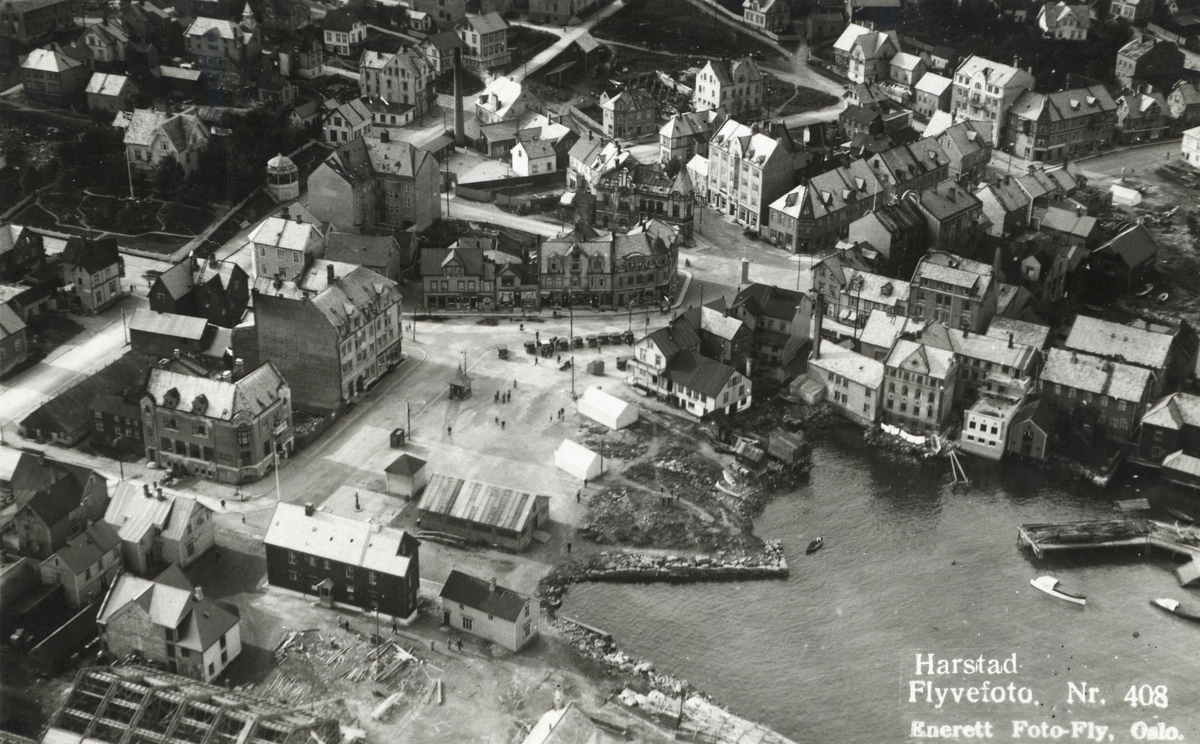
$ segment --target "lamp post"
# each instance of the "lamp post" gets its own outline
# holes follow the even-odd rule
[[[114,440],[113,445],[116,449],[116,456],[119,464],[120,480],[124,482],[123,467],[123,460],[121,456],[121,444],[123,437],[119,433]]]

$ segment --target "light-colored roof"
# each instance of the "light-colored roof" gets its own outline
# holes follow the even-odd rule
[[[534,510],[537,497],[531,493],[471,480],[467,480],[434,472],[430,477],[419,504],[419,510],[448,515],[453,518],[517,532],[523,529]]]
[[[1003,88],[1011,84],[1025,84],[1031,88],[1035,80],[1032,75],[1024,70],[1008,65],[995,62],[977,55],[971,55],[959,65],[956,71],[956,75],[962,74],[972,77],[978,74],[982,73],[988,84],[995,85]]]
[[[743,321],[731,315],[727,315],[718,310],[704,305],[701,309],[701,329],[718,337],[727,340],[733,340],[738,332],[745,327]]]
[[[218,420],[232,420],[235,415],[243,412],[249,414],[253,420],[281,399],[287,384],[272,363],[268,362],[240,379],[230,382],[204,377],[198,377],[162,369],[151,370],[146,393],[153,398],[158,406],[163,406],[168,392],[174,390],[179,395],[178,409]],[[195,410],[197,401],[202,398],[206,404],[202,415]]]
[[[7,304],[0,304],[0,339],[4,339],[21,331],[26,328],[26,325],[19,315]]]
[[[954,354],[950,351],[904,339],[898,339],[886,360],[886,366],[929,376],[937,380],[945,380],[954,364]]]
[[[236,24],[228,20],[203,17],[197,17],[184,33],[188,36],[202,36],[214,31],[220,38],[232,40],[238,38],[238,32]]]
[[[1152,372],[1147,369],[1104,359],[1100,357],[1068,349],[1052,348],[1048,352],[1045,366],[1040,374],[1043,383],[1066,385],[1073,388],[1134,403],[1140,402],[1152,383]]]
[[[279,217],[268,217],[247,237],[250,242],[260,245],[298,251],[303,251],[319,237],[314,225],[284,219]]]
[[[870,314],[860,334],[859,339],[863,344],[890,350],[895,341],[903,333],[915,333],[920,331],[927,321],[912,318],[902,315],[894,315],[880,309],[874,309]]]
[[[941,96],[952,84],[952,80],[932,72],[926,72],[914,86],[916,90],[936,96]]]
[[[930,251],[921,260],[914,274],[914,284],[918,284],[924,278],[968,289],[974,289],[978,297],[984,295],[994,276],[994,269],[991,265],[942,251]]]
[[[1200,427],[1200,396],[1179,392],[1166,396],[1155,403],[1142,418],[1142,424],[1177,430],[1181,430],[1185,426]]]
[[[480,15],[467,14],[464,19],[463,23],[471,27],[471,29],[482,36],[483,35],[507,30],[510,26],[499,13],[493,12]]]
[[[922,58],[918,56],[902,52],[897,52],[891,60],[890,65],[897,68],[910,71],[915,69],[917,65],[923,62]]]
[[[1068,348],[1115,359],[1157,370],[1166,369],[1174,336],[1163,333],[1137,328],[1079,314],[1064,345]]]
[[[1001,367],[1009,367],[1008,374],[1029,369],[1034,360],[1036,352],[1033,347],[1014,342],[1009,346],[1007,337],[1000,338],[973,333],[956,328],[949,328],[939,323],[932,323],[922,333],[920,337],[922,342],[952,351],[959,356],[989,362],[997,366],[997,372],[1001,372]]]
[[[1089,237],[1092,233],[1097,222],[1097,218],[1071,210],[1062,209],[1057,207],[1048,207],[1045,211],[1040,224],[1042,228],[1056,231],[1083,238]]]
[[[104,521],[114,527],[122,540],[132,542],[140,542],[145,535],[152,530],[169,539],[179,540],[184,534],[188,521],[196,510],[209,510],[192,497],[168,489],[155,489],[140,481],[121,481],[115,487],[109,504],[104,516]],[[158,490],[162,491],[163,499],[156,498]],[[150,495],[146,495],[148,488]]]
[[[397,555],[400,541],[406,537],[404,532],[385,528],[375,533],[372,523],[315,509],[311,516],[306,516],[306,506],[281,502],[277,505],[263,543],[269,545],[351,565],[365,567],[394,575],[405,575],[411,558]]]
[[[129,81],[127,77],[123,75],[109,74],[95,72],[90,79],[84,93],[92,94],[116,96],[121,94]]]
[[[208,323],[207,319],[200,317],[195,317],[169,313],[154,312],[146,306],[141,306],[136,309],[128,324],[128,331],[137,331],[197,341],[201,340]]]
[[[810,365],[844,377],[871,390],[879,390],[883,380],[885,367],[882,362],[828,343],[822,343],[822,349],[829,349],[828,353],[823,351],[819,359],[810,359]]]
[[[21,69],[35,70],[60,73],[73,68],[81,66],[81,62],[56,50],[44,48],[34,49],[29,55],[21,58]]]
[[[1013,336],[1014,343],[1019,343],[1037,349],[1044,349],[1049,340],[1050,330],[1048,326],[1000,316],[996,316],[992,320],[985,335],[1007,341],[1009,334]]]

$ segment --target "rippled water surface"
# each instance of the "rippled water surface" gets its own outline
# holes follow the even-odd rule
[[[1145,476],[1103,490],[1029,468],[964,459],[972,487],[952,492],[947,461],[917,463],[864,447],[856,430],[848,427],[828,434],[816,447],[810,485],[773,503],[756,524],[760,536],[783,539],[791,568],[789,580],[688,586],[595,584],[572,587],[562,611],[613,633],[625,652],[654,662],[660,670],[685,677],[739,714],[768,724],[799,742],[909,742],[914,720],[938,725],[992,722],[994,738],[1010,741],[1045,740],[1013,735],[1013,720],[1063,725],[1079,720],[1109,726],[1115,741],[1135,741],[1135,722],[1172,727],[1189,740],[1200,740],[1200,627],[1164,613],[1148,604],[1153,597],[1174,597],[1200,610],[1200,592],[1179,588],[1169,556],[1083,551],[1039,561],[1016,545],[1018,523],[1114,517],[1114,500],[1149,496],[1160,519],[1167,504],[1200,513],[1200,500],[1163,486],[1142,487]],[[1027,687],[1037,703],[947,703],[910,702],[910,682],[931,680],[936,687],[996,685]],[[1017,675],[917,677],[916,653],[947,657],[1018,657]],[[1047,572],[1088,596],[1086,608],[1068,604],[1033,589],[1028,580]],[[1141,709],[1123,700],[1131,686],[1147,684],[1142,697],[1151,700],[1154,687],[1165,686],[1167,694]],[[1099,689],[1092,704],[1069,700],[1068,682]],[[826,548],[811,557],[802,553],[809,540],[824,535]]]

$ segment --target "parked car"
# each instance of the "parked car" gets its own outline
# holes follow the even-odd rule
[[[573,340],[573,347],[577,349],[583,348],[584,345],[584,341],[583,337],[577,336]]]
[[[587,346],[590,348],[596,348],[598,345],[598,340],[596,335],[588,335],[587,338]]]
[[[525,341],[524,345],[526,353],[531,354],[536,354],[538,350],[537,345],[534,341]]]
[[[635,340],[634,333],[628,330],[622,333],[622,340],[627,344],[633,344]]]
[[[569,340],[564,337],[557,339],[557,345],[556,347],[558,351],[566,351],[570,349]]]

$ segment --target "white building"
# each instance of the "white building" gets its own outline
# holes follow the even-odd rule
[[[1082,41],[1086,40],[1090,22],[1090,7],[1086,5],[1069,5],[1060,1],[1052,4],[1048,3],[1044,5],[1039,13],[1037,24],[1047,37],[1059,40],[1069,40]]]
[[[294,281],[306,270],[312,259],[324,257],[324,242],[318,230],[311,224],[269,216],[250,233],[248,240],[252,245],[254,274],[253,278],[265,277],[271,279],[277,278],[288,281]]]
[[[879,420],[880,410],[880,392],[884,375],[884,366],[882,362],[826,342],[820,342],[820,350],[809,362],[809,378],[820,381],[825,387],[825,399],[837,406],[856,421],[869,425]]]
[[[459,630],[491,642],[513,652],[518,651],[533,641],[539,633],[539,616],[538,609],[533,599],[497,584],[495,579],[487,581],[453,569],[446,580],[440,593],[443,624],[455,630]]]
[[[956,70],[953,79],[951,113],[956,123],[968,120],[986,121],[991,124],[991,141],[995,143],[1003,141],[1001,136],[1011,104],[1023,90],[1034,88],[1035,80],[1031,72],[999,63],[972,54]]]
[[[964,412],[964,424],[958,446],[964,451],[993,460],[1000,460],[1006,451],[1009,429],[1024,401],[985,395]]]
[[[1184,160],[1194,168],[1200,169],[1200,126],[1187,130],[1182,133],[1181,154]]]
[[[696,77],[696,86],[693,95],[693,106],[696,111],[722,108],[731,116],[755,116],[761,111],[764,103],[762,73],[753,59],[748,57],[735,60],[710,60]]]
[[[367,97],[377,97],[391,103],[399,103],[414,106],[417,118],[423,115],[431,103],[429,83],[432,77],[429,62],[418,49],[409,47],[392,54],[368,50],[363,52],[359,65],[359,81],[360,95]]]
[[[639,419],[639,409],[637,405],[620,399],[595,387],[589,387],[577,401],[577,409],[579,413],[615,431],[631,425]]]
[[[524,176],[551,173],[556,170],[557,155],[553,142],[538,139],[525,142],[518,142],[511,151],[513,173],[519,176]]]

